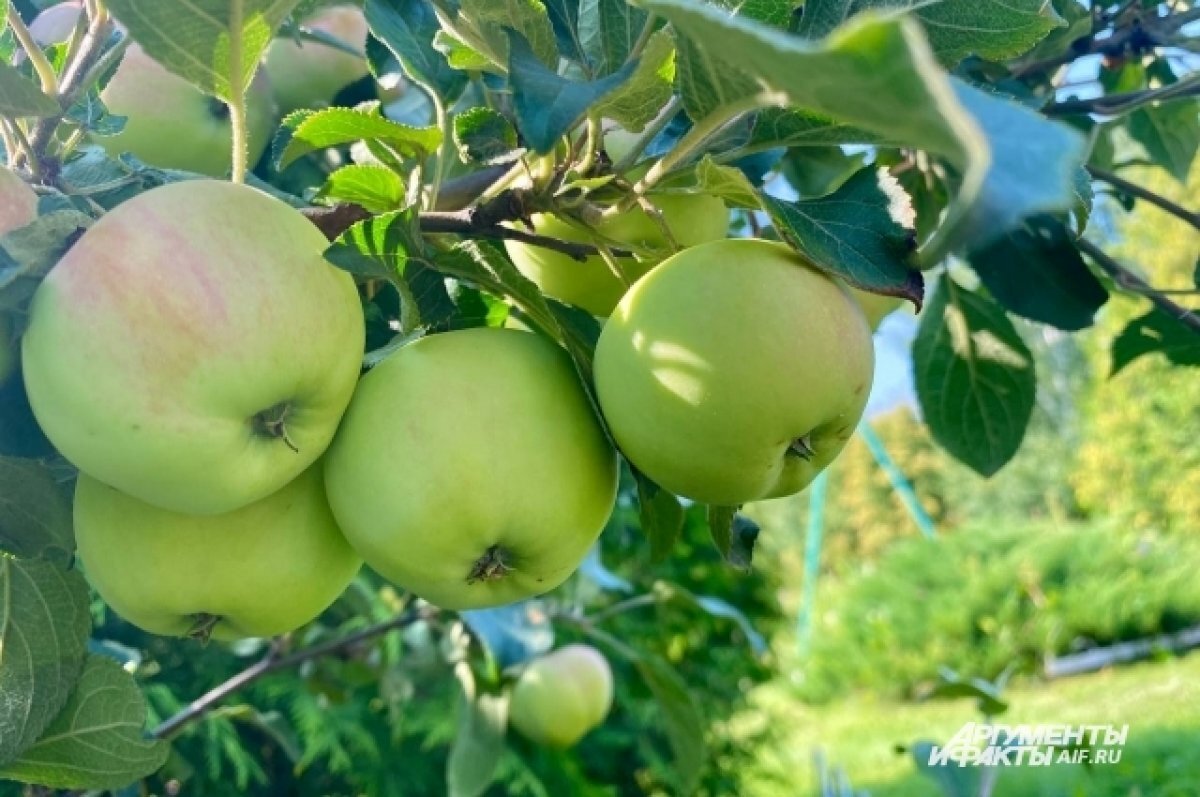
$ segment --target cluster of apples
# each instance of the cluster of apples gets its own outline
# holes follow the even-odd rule
[[[132,42],[100,95],[110,113],[127,118],[123,129],[114,136],[97,136],[94,141],[115,157],[127,151],[149,165],[221,177],[229,171],[232,157],[232,128],[227,106],[161,66],[137,44]],[[268,145],[278,117],[298,108],[318,107],[329,102],[341,88],[369,75],[365,58],[316,40],[302,40],[284,36],[270,43],[264,64],[249,87],[247,102],[248,156],[253,165]],[[353,5],[324,6],[301,25],[363,52],[369,31],[361,8]],[[30,25],[31,35],[43,48],[68,41],[83,14],[81,0],[67,0],[44,10]]]

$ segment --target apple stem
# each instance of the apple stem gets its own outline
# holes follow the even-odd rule
[[[194,615],[195,621],[193,625],[186,634],[187,637],[198,641],[202,644],[207,644],[211,637],[213,631],[222,618],[220,615],[214,615],[202,612]]]
[[[472,584],[482,581],[494,581],[504,578],[512,569],[506,562],[505,550],[498,545],[492,545],[485,552],[474,564],[467,578],[467,583]]]
[[[281,439],[294,453],[299,453],[299,449],[293,442],[288,435],[286,423],[292,407],[289,402],[281,402],[257,413],[251,417],[251,427],[256,434],[260,436],[275,439]]]
[[[806,434],[799,437],[792,441],[787,450],[787,455],[792,456],[797,456],[807,461],[811,461],[815,454],[811,441],[810,436]]]

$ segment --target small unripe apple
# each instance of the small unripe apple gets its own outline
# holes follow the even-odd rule
[[[27,225],[34,221],[37,215],[37,195],[15,172],[0,166],[0,236]],[[12,338],[12,325],[8,315],[0,311],[0,384],[4,383],[16,368],[17,355]]]
[[[271,43],[266,56],[266,66],[278,105],[284,114],[300,108],[312,108],[328,105],[339,90],[369,74],[365,55],[353,55],[345,51],[311,39],[297,40],[293,36],[283,35]],[[301,23],[303,27],[322,32],[364,53],[369,29],[362,9],[354,5],[339,5],[322,9]]]
[[[536,743],[556,748],[566,748],[574,745],[588,732],[602,723],[613,705],[613,675],[607,660],[596,648],[583,644],[571,644],[533,660],[520,675],[513,690],[509,710],[509,721],[523,736]]]
[[[847,290],[781,243],[753,239],[734,239],[695,246],[666,260],[630,290],[604,327],[595,352],[595,380],[600,405],[619,447],[634,466],[667,489],[700,502],[729,506],[798,492],[836,457],[859,423],[870,389],[873,373],[873,344],[865,317]]]
[[[626,257],[616,259],[624,274],[624,280],[619,279],[601,257],[593,255],[580,262],[562,252],[510,240],[505,240],[505,247],[515,265],[547,295],[582,308],[597,316],[608,316],[629,286],[648,272],[670,252],[669,244],[659,223],[640,207],[633,207],[625,213],[603,217],[597,226],[597,232],[602,236],[628,245],[656,250],[658,254],[641,260]],[[650,198],[678,244],[684,248],[725,237],[728,226],[728,210],[720,198],[699,194],[660,194]],[[593,240],[583,228],[549,214],[534,214],[532,218],[535,233],[567,241],[588,243]]]
[[[267,637],[291,631],[313,620],[340,595],[361,567],[361,560],[342,536],[328,508],[319,467],[311,469],[272,495],[227,514],[198,516],[174,513],[137,500],[82,474],[75,489],[74,522],[79,556],[89,581],[105,601],[125,619],[150,633],[231,640],[247,637]]]
[[[55,265],[35,293],[23,345],[23,368],[28,396],[39,425],[61,453],[84,472],[139,499],[174,511],[202,514],[224,513],[266,497],[303,472],[326,450],[358,380],[365,337],[361,305],[353,279],[324,260],[327,239],[296,209],[253,187],[209,180],[192,180],[159,186],[117,206],[89,228]]]
[[[100,95],[110,113],[127,117],[123,130],[114,136],[97,136],[95,140],[113,157],[128,152],[147,164],[162,168],[185,170],[214,177],[224,177],[230,170],[232,162],[232,127],[228,108],[224,102],[203,92],[159,64],[136,43],[130,45],[116,71]],[[253,166],[267,146],[274,126],[275,110],[269,84],[260,70],[251,83],[246,97],[248,163]]]
[[[363,377],[326,459],[326,487],[335,516],[351,543],[375,571],[437,606],[453,610],[504,605],[546,592],[563,583],[583,561],[611,514],[617,490],[617,461],[566,353],[541,335],[509,329],[473,328],[426,336],[392,354]]]

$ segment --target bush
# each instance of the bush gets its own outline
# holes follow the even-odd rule
[[[966,675],[994,678],[1011,665],[1018,673],[1037,674],[1044,656],[1180,629],[1200,620],[1200,583],[1193,576],[1200,562],[1199,542],[1118,530],[1102,525],[1057,527],[973,528],[934,540],[913,539],[893,546],[880,561],[824,591],[817,606],[812,651],[802,665],[801,693],[807,700],[824,700],[857,686],[905,697],[919,693],[944,665]]]

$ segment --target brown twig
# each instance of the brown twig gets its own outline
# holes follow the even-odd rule
[[[1090,241],[1081,238],[1077,242],[1080,250],[1086,254],[1122,288],[1147,298],[1160,310],[1176,320],[1196,334],[1200,334],[1200,314],[1181,306],[1153,287],[1123,266],[1114,258]]]
[[[1109,184],[1121,192],[1143,200],[1177,217],[1200,230],[1200,213],[1191,211],[1171,200],[1104,169],[1088,166],[1087,171],[1095,179]]]
[[[1050,116],[1057,116],[1086,113],[1095,113],[1107,115],[1115,115],[1135,107],[1155,101],[1172,99],[1200,95],[1200,80],[1191,78],[1154,89],[1148,89],[1108,95],[1087,99],[1072,99],[1050,104],[1043,109],[1044,113]]]
[[[173,736],[190,723],[199,719],[215,708],[220,701],[270,673],[294,667],[304,662],[355,646],[422,619],[430,618],[437,611],[429,607],[410,606],[406,611],[390,619],[363,629],[355,633],[283,656],[279,655],[275,646],[259,661],[238,673],[195,700],[182,710],[166,720],[151,731],[150,736],[159,739],[166,739]]]

